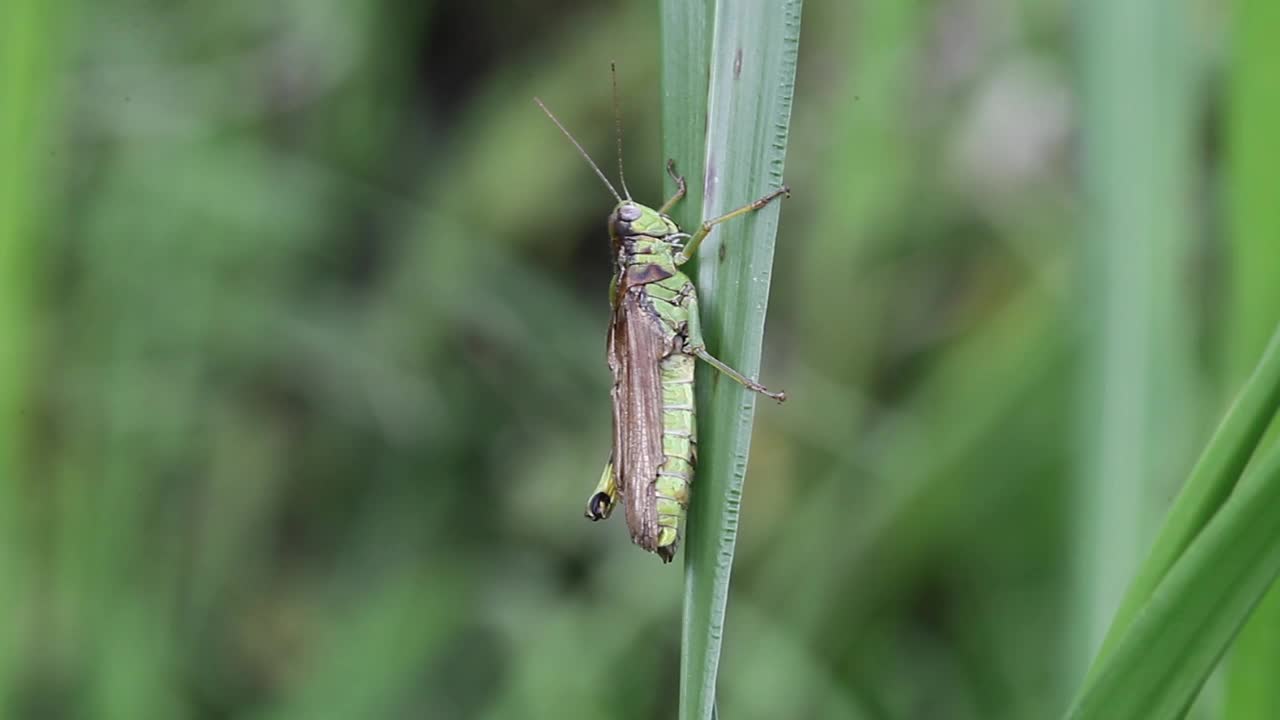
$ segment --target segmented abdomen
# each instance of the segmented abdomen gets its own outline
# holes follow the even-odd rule
[[[690,486],[696,461],[696,428],[693,390],[695,357],[675,352],[661,361],[661,373],[663,412],[663,448],[664,456],[656,481],[656,506],[658,529],[658,552],[668,559],[674,554],[688,506]]]

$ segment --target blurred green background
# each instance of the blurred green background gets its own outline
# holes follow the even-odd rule
[[[580,514],[609,449],[606,191],[531,100],[539,94],[608,168],[613,156],[608,62],[618,61],[630,183],[639,200],[659,201],[657,7],[649,1],[160,3],[9,0],[0,11],[0,657],[3,718],[147,718],[669,718],[675,713],[682,572],[630,546],[622,520],[592,526]],[[1280,315],[1280,221],[1270,160],[1280,155],[1280,52],[1267,36],[1280,14],[1262,0],[1222,3],[989,0],[810,2],[805,10],[789,157],[762,379],[792,400],[758,409],[718,693],[721,718],[1045,718],[1063,710],[1169,500]],[[1228,683],[1212,682],[1197,716],[1220,718]]]

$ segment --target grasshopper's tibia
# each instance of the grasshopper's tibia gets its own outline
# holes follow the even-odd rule
[[[684,297],[683,303],[688,310],[688,316],[685,329],[685,343],[684,352],[697,357],[750,390],[774,399],[780,403],[787,399],[784,391],[773,392],[710,354],[706,349],[700,326],[700,312],[695,294],[691,294]]]
[[[687,351],[706,362],[719,371],[750,390],[774,399],[780,403],[786,401],[786,393],[782,391],[774,392],[747,377],[738,371],[713,356],[702,346],[685,347]]]
[[[784,186],[746,205],[718,217],[705,221],[701,226],[692,236],[688,242],[675,256],[676,265],[682,265],[689,261],[696,253],[697,249],[700,244],[716,225],[745,214],[759,210],[781,196],[790,196],[789,186]]]
[[[677,187],[676,193],[660,207],[658,212],[663,215],[667,214],[672,207],[686,195],[687,189],[686,182],[683,176],[677,174],[674,159],[669,159],[667,165],[667,170],[669,175],[673,180]]]
[[[612,459],[606,465],[596,488],[590,497],[586,506],[585,517],[593,521],[598,521],[608,518],[618,501],[618,489]]]

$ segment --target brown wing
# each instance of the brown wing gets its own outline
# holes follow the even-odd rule
[[[615,308],[608,343],[608,361],[614,376],[612,392],[614,427],[613,455],[618,484],[622,492],[628,525],[634,542],[651,551],[656,549],[657,533],[654,484],[663,459],[661,374],[659,364],[666,353],[662,330],[658,320],[646,311],[642,303],[643,288],[637,286],[624,291]]]

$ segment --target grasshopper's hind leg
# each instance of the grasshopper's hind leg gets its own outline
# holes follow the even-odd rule
[[[782,391],[775,392],[752,380],[730,366],[719,360],[707,352],[704,346],[688,347],[688,351],[750,390],[774,399],[780,403],[786,401],[786,393]]]
[[[584,516],[593,521],[605,520],[610,515],[618,500],[618,490],[612,457],[605,467],[595,490],[588,500]]]
[[[776,392],[772,391],[713,356],[707,351],[700,327],[700,317],[697,299],[690,286],[689,291],[684,295],[683,303],[688,309],[688,316],[685,333],[685,352],[697,357],[748,389],[771,398],[781,403],[785,401],[787,395],[782,391]]]

